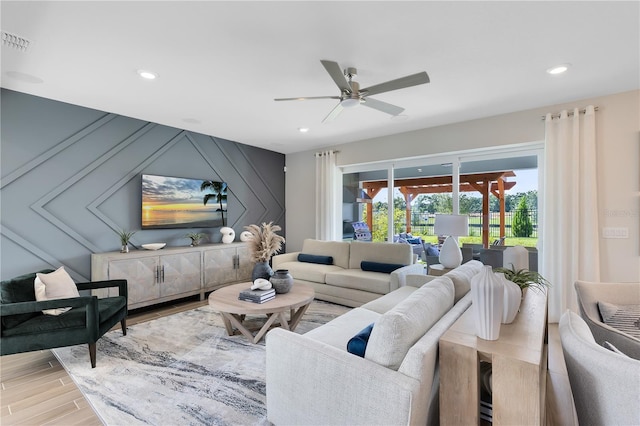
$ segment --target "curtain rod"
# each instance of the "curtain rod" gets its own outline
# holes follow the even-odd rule
[[[317,152],[313,155],[316,157],[320,156],[324,156],[326,151],[324,152]],[[329,150],[330,153],[336,154],[340,152],[341,151],[333,150]]]
[[[552,119],[556,118],[560,118],[561,113],[552,113],[551,116]],[[578,110],[580,111],[578,112],[583,114],[586,112],[586,108],[582,108]],[[567,111],[568,116],[573,116],[574,114],[573,110],[569,111]],[[542,115],[544,116],[541,116],[541,120],[546,120],[546,115]],[[596,105],[594,108],[594,111],[598,111],[599,108]]]

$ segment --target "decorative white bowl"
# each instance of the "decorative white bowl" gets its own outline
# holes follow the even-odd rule
[[[166,243],[149,243],[147,244],[142,244],[142,246],[144,249],[151,250],[157,250],[161,249],[166,246]]]

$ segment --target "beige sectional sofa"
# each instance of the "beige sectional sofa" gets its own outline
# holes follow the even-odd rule
[[[277,255],[272,258],[272,266],[274,270],[287,269],[295,281],[310,284],[315,289],[316,299],[328,301],[353,307],[357,307],[388,293],[406,284],[406,276],[410,274],[424,274],[424,265],[414,263],[414,256],[409,244],[380,243],[355,241],[349,242],[306,239],[301,251]],[[405,265],[389,273],[361,269],[364,262],[369,266],[401,265]],[[300,254],[309,255],[319,261],[332,259],[331,264],[303,262],[298,260]]]
[[[357,308],[301,336],[277,327],[267,334],[266,345],[267,418],[276,425],[297,425],[312,424],[421,425],[438,423],[438,392],[439,388],[438,349],[439,338],[471,304],[470,279],[483,268],[479,261],[471,261],[442,276],[410,275],[405,277],[406,285]],[[350,339],[370,324],[374,324],[363,357],[348,352],[346,348]]]

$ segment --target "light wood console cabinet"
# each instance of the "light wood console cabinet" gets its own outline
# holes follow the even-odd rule
[[[245,243],[233,243],[229,244],[212,244],[193,247],[168,247],[157,251],[141,250],[133,250],[128,253],[112,252],[91,254],[91,277],[93,281],[112,279],[128,279],[128,308],[133,309],[198,294],[204,299],[205,293],[231,283],[250,280],[253,266],[248,247]],[[106,296],[109,289],[102,289],[95,292],[99,296]]]
[[[439,343],[440,381],[440,425],[481,425],[479,403],[481,391],[480,361],[490,362],[492,366],[492,423],[500,425],[544,425],[547,366],[547,295],[528,289],[514,322],[508,325],[502,324],[498,341],[483,340],[476,336],[472,307],[468,309],[441,338]]]

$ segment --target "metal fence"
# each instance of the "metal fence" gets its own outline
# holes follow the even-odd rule
[[[412,233],[418,235],[434,235],[433,228],[435,220],[435,215],[427,213],[412,213],[411,220],[411,225]],[[471,213],[469,216],[469,236],[480,236],[482,233],[483,219],[481,213]],[[491,237],[500,237],[500,212],[490,212],[489,224],[490,234]],[[515,212],[505,212],[505,237],[514,237],[511,225]],[[537,238],[538,230],[538,222],[537,211],[529,211],[529,218],[532,224],[533,231],[530,237]],[[405,221],[395,223],[395,229],[405,229]]]

